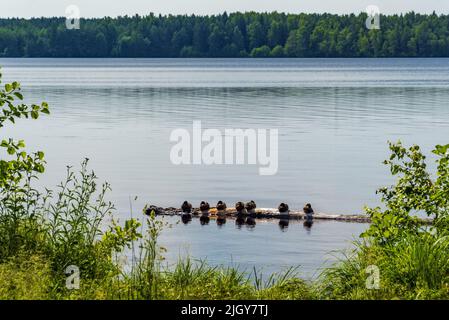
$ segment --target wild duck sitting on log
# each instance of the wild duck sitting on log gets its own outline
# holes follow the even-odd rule
[[[185,224],[189,223],[192,219],[192,213],[191,215],[192,208],[192,206],[189,202],[185,201],[184,201],[181,207],[182,213],[181,218],[183,223]]]
[[[284,229],[288,227],[289,223],[289,208],[288,204],[282,203],[278,206],[278,211],[279,211],[281,218],[280,216],[279,227],[282,229]]]
[[[181,207],[182,213],[185,214],[190,214],[192,210],[192,204],[187,201],[184,201]]]
[[[200,204],[200,209],[202,216],[209,216],[209,214],[210,206],[208,202],[202,201]]]
[[[236,225],[243,225],[245,222],[245,218],[244,218],[246,213],[245,204],[242,202],[240,201],[235,204],[236,214]]]
[[[205,225],[209,223],[210,220],[209,215],[210,206],[208,202],[202,201],[200,204],[200,208],[201,214],[200,221],[201,225]]]
[[[313,219],[314,212],[310,203],[307,203],[303,209],[305,216],[304,216],[307,221],[312,221]]]
[[[256,203],[252,200],[248,202],[247,202],[245,206],[245,208],[247,212],[248,215],[254,218],[256,217]]]
[[[144,210],[145,215],[150,216],[151,216],[152,213],[156,215],[159,215],[164,213],[165,212],[164,208],[155,206],[156,205],[149,205],[151,206],[146,206]]]
[[[278,206],[278,210],[281,215],[288,215],[289,213],[289,208],[288,204],[282,203]]]
[[[252,200],[245,204],[245,208],[247,212],[248,216],[246,220],[246,224],[252,226],[254,226],[256,223],[255,219],[256,217],[256,203]]]
[[[226,221],[226,210],[227,206],[226,205],[223,201],[219,200],[216,206],[217,212],[217,224],[224,224]]]

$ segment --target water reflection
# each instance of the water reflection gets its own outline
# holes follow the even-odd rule
[[[237,216],[236,219],[235,224],[238,229],[241,229],[242,227],[245,223],[245,218],[242,216]]]
[[[210,218],[208,216],[204,216],[204,215],[200,217],[200,224],[203,225],[208,225],[210,221]]]
[[[222,226],[225,224],[226,224],[226,218],[222,217],[218,217],[216,220],[217,226],[221,227]]]
[[[306,230],[310,232],[311,229],[313,224],[313,221],[309,221],[307,220],[305,221],[304,221],[303,225]]]
[[[289,219],[280,219],[278,224],[280,229],[282,230],[280,231],[286,231],[287,227],[288,229],[289,223]]]
[[[190,214],[182,214],[181,217],[182,222],[185,224],[187,224],[191,222],[192,220],[192,215]]]
[[[301,273],[305,276],[312,276],[319,267],[323,267],[323,263],[334,261],[334,251],[350,247],[354,235],[355,237],[367,229],[368,224],[315,220],[311,231],[303,226],[304,220],[291,219],[285,233],[279,229],[278,219],[257,219],[257,226],[251,226],[245,224],[238,225],[235,217],[227,217],[227,223],[217,228],[215,220],[206,225],[210,218],[192,215],[192,222],[186,225],[179,223],[181,218],[172,216],[163,217],[164,220],[169,222],[174,226],[161,233],[160,244],[169,250],[164,255],[169,266],[176,263],[180,257],[190,256],[196,259],[207,260],[212,266],[225,265],[238,266],[239,270],[246,271],[251,270],[255,267],[261,270],[265,276],[291,266],[301,266]],[[216,217],[210,217],[212,221]]]
[[[255,229],[257,224],[256,222],[256,218],[249,216],[245,218],[245,217],[237,215],[235,218],[231,218],[231,222],[233,219],[235,224],[236,229],[240,230],[244,227],[249,230]],[[283,232],[287,231],[291,223],[291,220],[289,216],[279,218],[278,225],[279,229]],[[201,226],[210,224],[210,217],[206,215],[197,216],[197,217]],[[182,214],[181,219],[182,223],[186,225],[192,223],[192,214]],[[221,228],[226,224],[228,219],[225,217],[214,217],[217,226]],[[304,230],[305,228],[309,233],[314,223],[312,219],[306,219],[303,223]]]
[[[254,217],[250,216],[249,215],[246,219],[246,222],[245,222],[248,227],[253,227],[251,228],[255,227],[256,223],[256,221]]]

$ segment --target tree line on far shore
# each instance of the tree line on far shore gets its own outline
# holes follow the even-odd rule
[[[258,13],[254,12],[225,14],[208,16],[166,15],[128,16],[113,18],[108,17],[80,20],[80,29],[66,29],[66,18],[0,19],[0,57],[449,57],[449,15],[408,13],[403,15],[380,16],[380,29],[367,29],[366,24],[367,16],[364,12],[357,15],[313,14]]]

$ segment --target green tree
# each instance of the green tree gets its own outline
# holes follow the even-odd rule
[[[284,47],[286,56],[294,57],[449,57],[449,15],[425,15],[412,12],[402,15],[381,16],[381,30],[369,30],[365,28],[366,13],[345,15],[327,14],[301,14],[240,12],[207,16],[166,15],[130,16],[111,18],[82,19],[83,27],[79,30],[66,30],[63,18],[15,19],[0,19],[0,57],[101,57],[105,56],[118,57],[174,57],[183,56],[202,57],[206,56],[223,57],[234,57],[245,56],[254,49],[265,45],[273,49],[279,45]]]
[[[278,45],[284,45],[286,40],[286,26],[277,21],[273,21],[268,32],[267,38],[267,42],[270,47],[274,47]]]
[[[206,23],[202,20],[200,20],[195,23],[193,31],[193,45],[196,51],[200,53],[204,54],[208,52],[208,43],[209,31]]]
[[[233,31],[232,42],[236,47],[236,48],[239,52],[245,50],[245,42],[244,37],[238,26],[235,26],[234,30]]]
[[[222,54],[222,48],[224,47],[225,43],[225,36],[222,30],[217,26],[216,25],[213,29],[213,30],[208,39],[210,54],[212,56],[221,56]]]
[[[256,20],[249,24],[248,28],[249,44],[249,49],[251,50],[258,47],[263,45],[265,42],[265,36],[263,33],[264,31],[262,26],[260,22]]]
[[[281,45],[276,45],[271,51],[270,56],[273,57],[283,57],[285,56],[284,49]]]
[[[254,57],[258,58],[265,57],[269,57],[271,52],[270,48],[267,46],[265,45],[258,48],[254,48],[251,52],[251,56]]]

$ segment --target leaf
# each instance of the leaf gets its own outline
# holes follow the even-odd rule
[[[23,100],[23,95],[19,92],[14,92],[14,94],[18,99]]]
[[[15,89],[19,89],[20,85],[18,82],[14,81],[12,84],[12,87],[15,91]]]
[[[16,149],[14,147],[10,146],[7,148],[7,151],[9,155],[13,155],[16,151]]]
[[[437,145],[433,151],[432,152],[438,155],[442,155],[446,154],[449,148],[449,144],[447,144],[443,146],[441,145]]]

